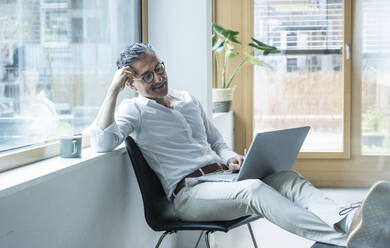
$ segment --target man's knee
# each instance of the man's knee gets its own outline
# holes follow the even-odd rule
[[[285,178],[303,178],[303,176],[298,172],[294,170],[286,170],[276,173],[278,176],[279,178],[279,176]]]
[[[286,171],[281,171],[273,174],[265,178],[264,177],[264,182],[274,188],[278,191],[280,191],[282,187],[293,184],[304,179],[299,173],[294,170],[284,170]]]
[[[244,180],[246,181],[246,185],[245,190],[247,195],[250,196],[254,194],[256,195],[257,193],[264,184],[261,180],[257,179],[247,179],[249,180]]]

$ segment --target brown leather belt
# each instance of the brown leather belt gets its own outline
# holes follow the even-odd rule
[[[184,178],[180,180],[178,184],[177,184],[171,197],[171,199],[172,201],[175,197],[185,185],[185,180],[186,178],[199,177],[205,174],[207,174],[219,171],[228,170],[228,168],[227,166],[223,164],[213,163],[200,168],[184,177]]]

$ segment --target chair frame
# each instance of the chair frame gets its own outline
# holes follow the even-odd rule
[[[160,248],[159,247],[163,240],[167,235],[168,234],[176,233],[178,231],[165,231],[161,236],[156,245],[156,248]],[[247,226],[249,230],[251,237],[253,243],[255,248],[258,248],[258,246],[251,226],[250,223],[247,223]],[[210,248],[209,235],[210,234],[214,233],[216,231],[211,230],[207,230],[205,235],[205,239],[206,247],[209,248]],[[202,230],[198,238],[196,243],[195,248],[197,248],[203,235],[205,231],[203,230]]]

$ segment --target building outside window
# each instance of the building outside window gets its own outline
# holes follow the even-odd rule
[[[141,1],[131,0],[120,0],[116,1],[100,0],[11,0],[0,2],[0,154],[23,147],[42,144],[58,139],[59,136],[76,134],[80,132],[92,123],[104,98],[116,67],[115,62],[121,50],[132,42],[137,42],[141,41],[140,14]],[[132,97],[130,92],[122,97]]]

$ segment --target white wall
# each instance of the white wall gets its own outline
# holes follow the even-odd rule
[[[211,105],[212,73],[211,40],[212,10],[212,1],[208,0],[148,0],[148,8],[149,42],[153,45],[158,55],[166,64],[169,80],[169,87],[172,88],[186,90],[199,99],[206,111],[211,114],[212,110]]]
[[[145,247],[154,247],[161,233],[157,233],[151,230],[147,225],[144,218],[142,201],[138,186],[127,153],[93,160],[67,173],[57,173],[60,174],[47,180],[42,179],[40,183],[4,197],[0,197],[0,247],[9,248],[70,248]],[[174,247],[173,237],[167,237],[164,241],[162,247]]]

